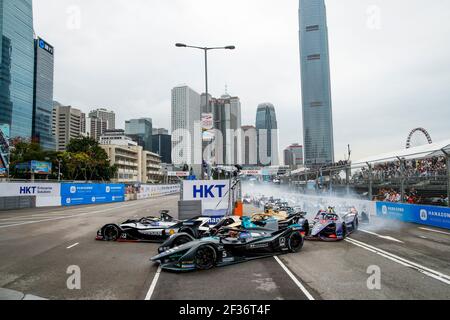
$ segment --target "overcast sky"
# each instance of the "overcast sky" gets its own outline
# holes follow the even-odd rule
[[[257,104],[268,101],[275,105],[280,129],[280,149],[294,142],[302,143],[301,95],[298,36],[298,0],[34,0],[35,32],[55,46],[55,99],[62,103],[74,106],[86,111],[99,107],[106,107],[116,111],[120,128],[126,119],[137,117],[151,117],[155,127],[170,127],[170,89],[176,85],[187,84],[199,93],[204,90],[203,58],[200,51],[175,48],[176,41],[195,45],[237,45],[237,51],[217,51],[210,54],[210,91],[215,97],[223,94],[227,84],[229,93],[240,97],[243,105],[243,124],[254,124]],[[450,0],[327,0],[334,117],[335,151],[337,160],[344,158],[347,144],[351,144],[354,159],[403,148],[409,131],[416,127],[426,127],[435,141],[450,138]]]

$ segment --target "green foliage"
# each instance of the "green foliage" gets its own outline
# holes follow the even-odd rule
[[[15,145],[11,155],[11,161],[12,167],[16,164],[33,160],[44,161],[50,161],[53,165],[53,172],[49,179],[58,179],[58,169],[60,165],[61,176],[62,180],[108,181],[114,178],[117,173],[117,167],[111,166],[107,154],[94,139],[86,137],[80,137],[82,138],[72,139],[67,147],[65,152],[43,151],[39,144],[33,143],[20,142]],[[24,174],[12,168],[11,173],[14,178],[29,178]]]

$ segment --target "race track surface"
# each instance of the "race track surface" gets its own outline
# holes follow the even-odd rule
[[[450,299],[450,231],[397,222],[374,219],[346,240],[338,243],[306,242],[302,252],[206,271],[183,274],[159,272],[158,266],[148,260],[156,253],[158,244],[112,243],[95,241],[96,231],[106,223],[119,222],[134,217],[158,215],[159,210],[169,209],[176,218],[178,195],[133,202],[85,207],[8,211],[0,213],[0,288],[7,289],[48,299],[119,299],[132,300],[155,299],[247,300],[266,299],[296,299],[300,300],[317,299]],[[67,286],[69,275],[66,270],[71,266],[79,266],[81,273],[81,289],[70,290]],[[367,283],[373,269],[380,271],[381,278],[380,289],[369,289]],[[246,208],[248,212],[254,212],[255,208]]]

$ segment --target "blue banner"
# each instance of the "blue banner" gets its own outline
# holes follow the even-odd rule
[[[73,184],[65,183],[61,185],[61,201],[63,206],[71,206],[82,205],[97,204],[117,202],[121,202],[125,201],[125,184]]]
[[[377,202],[376,205],[377,216],[385,218],[400,220],[402,221],[437,227],[441,228],[450,229],[450,208],[433,206],[428,206],[404,204],[397,203]]]

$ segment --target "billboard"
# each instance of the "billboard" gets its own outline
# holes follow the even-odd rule
[[[52,163],[50,162],[36,161],[32,161],[15,165],[16,169],[36,174],[48,175],[51,174],[52,170]]]
[[[221,219],[228,214],[229,209],[230,191],[229,193],[230,183],[228,180],[221,180],[201,181],[183,181],[183,200],[185,201],[202,200],[202,215],[211,218],[211,224],[213,224]]]
[[[108,203],[125,201],[125,184],[89,184],[63,183],[61,186],[61,202],[62,206],[69,206],[84,205]]]
[[[394,203],[378,202],[376,205],[377,216],[390,219],[394,219],[402,221],[443,228],[450,229],[450,208],[444,207],[428,206]]]

